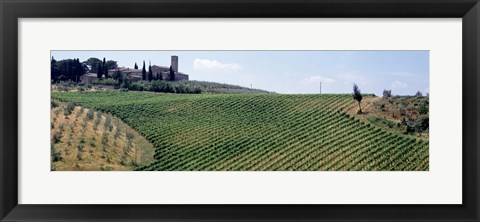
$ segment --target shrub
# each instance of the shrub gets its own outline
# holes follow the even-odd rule
[[[67,116],[71,114],[75,107],[75,104],[73,102],[69,102],[67,105],[66,109],[64,111],[64,115]]]
[[[92,84],[97,85],[109,85],[114,86],[112,85],[117,85],[120,83],[116,80],[111,78],[106,78],[108,79],[97,80],[93,81]]]
[[[120,131],[119,124],[117,124],[116,129],[114,134],[114,138],[116,139],[121,135]]]
[[[86,116],[87,120],[92,120],[94,116],[95,112],[95,110],[91,108],[91,110],[90,108]]]
[[[128,88],[129,90],[138,91],[144,91],[144,85],[142,83],[138,82],[133,82],[135,83],[130,84]]]
[[[52,137],[52,144],[56,144],[60,142],[61,140],[62,134],[60,132],[56,132]]]
[[[388,98],[392,96],[391,90],[383,90],[383,98]]]
[[[63,159],[60,152],[53,147],[53,143],[51,146],[51,161],[53,162],[57,162],[62,160]]]
[[[126,134],[126,137],[128,141],[130,141],[134,138],[134,134],[131,132],[129,130]]]
[[[60,106],[59,108],[55,109],[54,112],[55,116],[58,117],[58,115],[62,109]]]
[[[76,156],[78,160],[82,160],[82,155],[80,151],[78,152],[77,151],[77,156]],[[80,150],[80,148],[78,149]],[[83,147],[82,146],[82,148],[83,148]]]
[[[418,110],[421,115],[426,114],[429,112],[429,108],[427,104],[425,103],[421,103],[418,109]]]
[[[97,113],[97,117],[94,123],[94,129],[96,130],[101,121],[102,117],[102,114],[99,110]]]
[[[79,117],[83,114],[84,109],[82,106],[79,111],[76,113],[76,117],[78,118]]]
[[[108,142],[108,134],[104,131],[102,134],[102,144],[107,144]]]
[[[59,126],[59,133],[62,133],[64,129],[64,123],[60,123]]]
[[[107,116],[105,122],[105,126],[104,124],[105,128],[105,129],[109,129],[111,131],[112,130],[111,126],[112,128],[111,123],[111,117],[109,116]]]
[[[51,108],[55,108],[59,106],[57,102],[52,100],[51,103]]]

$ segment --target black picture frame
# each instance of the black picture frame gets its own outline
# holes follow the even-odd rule
[[[1,27],[0,48],[1,53],[0,64],[1,69],[0,80],[0,221],[194,221],[366,221],[479,221],[480,214],[479,207],[479,132],[479,100],[480,6],[477,0],[242,0],[120,0],[116,1],[102,0],[0,0]],[[18,80],[17,76],[18,52],[18,18],[68,18],[87,17],[91,18],[178,17],[204,17],[219,18],[234,17],[267,18],[359,17],[380,18],[462,18],[463,70],[462,78],[463,130],[463,169],[462,173],[463,205],[30,205],[18,204]]]

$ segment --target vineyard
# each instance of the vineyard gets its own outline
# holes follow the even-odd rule
[[[429,147],[428,140],[416,139],[387,131],[359,120],[345,112],[346,108],[357,105],[350,95],[291,95],[269,94],[171,94],[140,92],[124,92],[112,91],[76,92],[52,92],[52,98],[74,102],[78,105],[93,108],[117,116],[134,129],[145,136],[155,147],[154,161],[149,165],[138,168],[136,170],[163,171],[360,171],[423,171],[429,169]]]

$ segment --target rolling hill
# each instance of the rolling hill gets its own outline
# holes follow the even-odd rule
[[[355,171],[363,170],[382,171],[394,170],[405,171],[421,171],[429,169],[429,147],[428,140],[421,140],[397,134],[359,120],[353,115],[348,114],[344,111],[357,104],[349,94],[337,95],[330,94],[322,95],[241,94],[172,94],[141,92],[123,92],[110,90],[89,92],[52,92],[52,98],[74,102],[78,105],[93,108],[117,116],[134,129],[146,137],[155,147],[154,162],[149,165],[136,169],[140,170],[181,171]]]

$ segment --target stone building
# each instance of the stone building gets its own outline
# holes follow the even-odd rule
[[[138,81],[142,80],[142,70],[140,69],[135,69],[123,67],[118,67],[120,68],[112,69],[108,70],[108,74],[109,76],[113,76],[117,71],[119,71],[123,74],[122,75],[127,77],[132,81]]]
[[[189,76],[186,74],[178,71],[178,56],[173,56],[175,55],[171,56],[171,66],[175,74],[175,81],[184,80],[189,80]],[[170,80],[170,67],[165,66],[161,66],[153,65],[152,68],[153,75],[154,77],[158,74],[162,75],[162,79],[165,80]]]
[[[112,76],[115,72],[120,71],[124,76],[128,76],[132,81],[137,81],[142,80],[142,69],[136,69],[121,67],[116,69],[112,69],[108,71],[109,76]],[[170,80],[170,67],[164,66],[153,65],[152,67],[151,65],[153,77],[156,78],[157,74],[162,75],[162,79],[165,80]],[[186,74],[178,71],[178,56],[171,56],[171,65],[173,70],[175,74],[175,81],[184,80],[189,80],[189,76]],[[148,67],[146,67],[147,74],[148,76]]]
[[[98,79],[97,74],[95,73],[87,73],[81,76],[80,77],[80,82],[86,84],[90,84],[94,81],[97,81]]]

